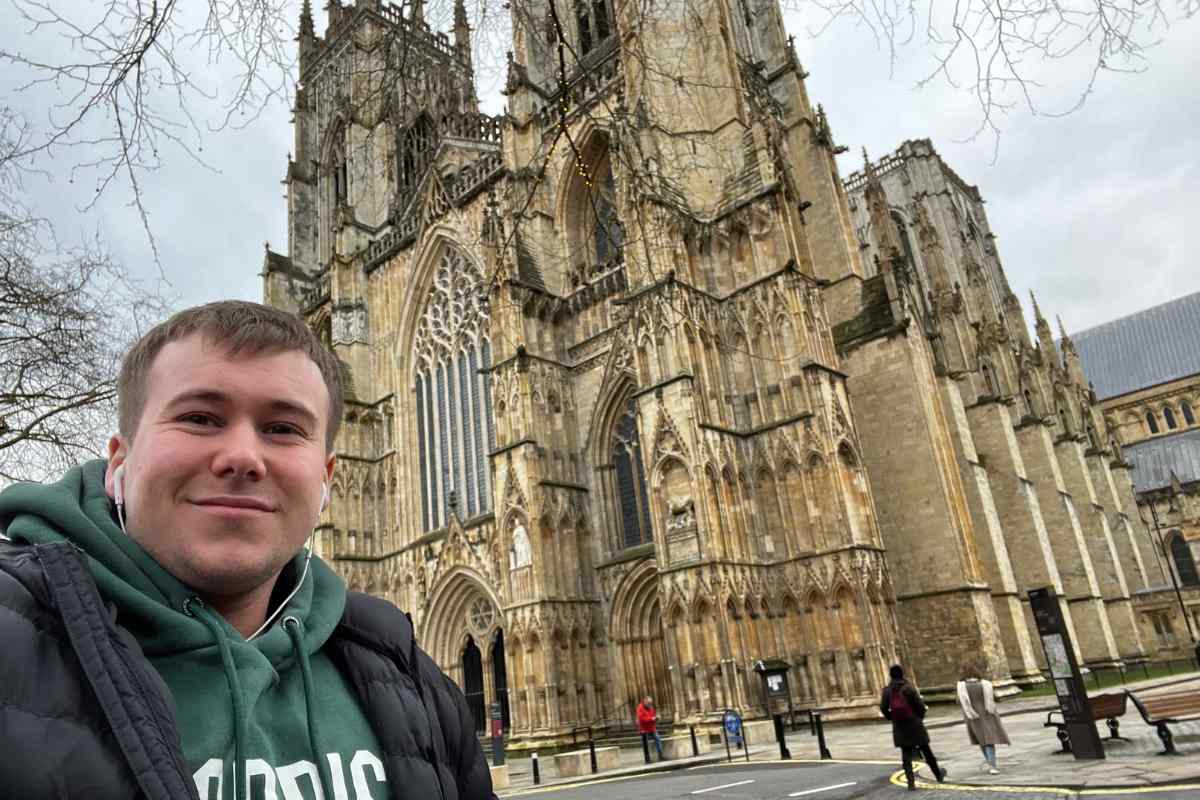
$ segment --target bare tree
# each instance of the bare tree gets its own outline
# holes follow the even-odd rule
[[[1003,115],[1022,107],[1032,115],[1063,116],[1081,108],[1105,74],[1145,71],[1149,52],[1173,23],[1191,19],[1200,9],[1198,0],[1067,0],[957,0],[953,2],[894,0],[782,0],[790,8],[816,11],[823,21],[811,33],[820,35],[842,20],[866,29],[879,47],[886,48],[893,68],[907,45],[916,44],[930,65],[916,85],[919,89],[938,82],[970,92],[978,108],[978,126],[974,136],[989,132],[998,141]],[[1045,83],[1043,76],[1052,71],[1053,84]],[[1066,103],[1053,98],[1067,96]]]
[[[58,245],[48,224],[32,215],[20,201],[20,175],[8,155],[23,146],[23,128],[11,113],[0,114],[0,482],[46,479],[80,460],[102,454],[106,437],[115,429],[115,381],[121,353],[146,323],[164,315],[166,303],[132,283],[96,240],[66,249]]]
[[[117,180],[127,184],[149,233],[147,214],[139,186],[144,173],[157,167],[169,152],[204,163],[204,139],[213,132],[250,125],[271,103],[290,103],[295,89],[297,19],[310,0],[213,0],[187,4],[172,0],[109,0],[96,4],[69,3],[64,0],[11,0],[13,21],[5,28],[27,34],[0,45],[0,62],[9,65],[20,92],[53,91],[57,99],[21,148],[10,155],[25,162],[75,152],[72,175],[94,177],[98,198]],[[962,0],[953,3],[850,0],[782,0],[784,6],[822,20],[810,33],[818,36],[842,19],[864,29],[897,60],[904,46],[915,42],[933,62],[919,86],[940,82],[969,89],[978,99],[980,131],[999,132],[1000,117],[1020,103],[1035,114],[1068,113],[1080,107],[1104,73],[1144,69],[1146,54],[1173,22],[1194,17],[1199,0],[1090,0],[1064,3],[1053,0]],[[510,13],[518,14],[522,4],[472,0],[476,73],[485,79],[503,72]],[[1039,78],[1047,64],[1069,61],[1081,70],[1074,101],[1059,109],[1045,108],[1039,100]],[[450,0],[406,0],[395,4],[407,17],[416,13],[436,26],[450,20]],[[775,0],[734,0],[735,10],[747,17],[774,13]],[[404,78],[402,57],[393,80],[380,80],[382,86]],[[204,53],[206,68],[197,68],[191,51]],[[1060,73],[1055,83],[1073,79]]]

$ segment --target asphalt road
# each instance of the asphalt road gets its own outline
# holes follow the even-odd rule
[[[546,800],[976,800],[1057,800],[1077,796],[1082,800],[1200,800],[1200,789],[1167,790],[1141,789],[1115,793],[1050,791],[1042,792],[1026,787],[1016,790],[968,788],[954,788],[951,777],[946,785],[923,787],[912,793],[890,781],[897,765],[859,762],[811,762],[786,764],[750,764],[704,767],[582,784],[542,787],[504,794],[508,797],[534,798],[543,794]]]

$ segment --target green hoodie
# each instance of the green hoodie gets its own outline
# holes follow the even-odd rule
[[[105,461],[98,460],[70,470],[57,484],[17,484],[0,493],[0,518],[9,519],[8,537],[33,543],[70,541],[83,550],[103,598],[117,607],[117,622],[132,632],[174,696],[183,750],[202,800],[290,800],[387,798],[389,794],[378,743],[348,684],[321,649],[342,617],[346,600],[345,584],[320,558],[312,557],[308,574],[281,619],[251,643],[123,533],[113,517],[104,486]],[[303,552],[292,563],[295,576],[304,572]],[[243,781],[234,781],[234,763],[245,763]]]

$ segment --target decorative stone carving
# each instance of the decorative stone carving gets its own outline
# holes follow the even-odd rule
[[[695,526],[695,516],[694,501],[691,496],[668,499],[669,513],[667,523],[667,530],[672,531],[684,530]]]
[[[340,305],[334,308],[331,320],[331,336],[332,344],[337,345],[368,344],[368,323],[366,306],[360,303],[352,306],[346,305]]]
[[[531,545],[527,531],[523,524],[518,523],[514,529],[512,538],[513,542],[510,552],[510,565],[514,570],[530,565],[532,560]]]

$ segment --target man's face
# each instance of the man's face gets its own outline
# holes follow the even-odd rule
[[[329,411],[328,393],[317,365],[300,350],[232,356],[198,334],[166,344],[152,363],[146,379],[145,404],[133,439],[117,435],[109,442],[108,492],[113,493],[113,473],[122,463],[127,533],[167,570],[206,597],[237,597],[269,585],[310,536],[320,511],[322,483],[331,477],[335,459],[324,450]]]

